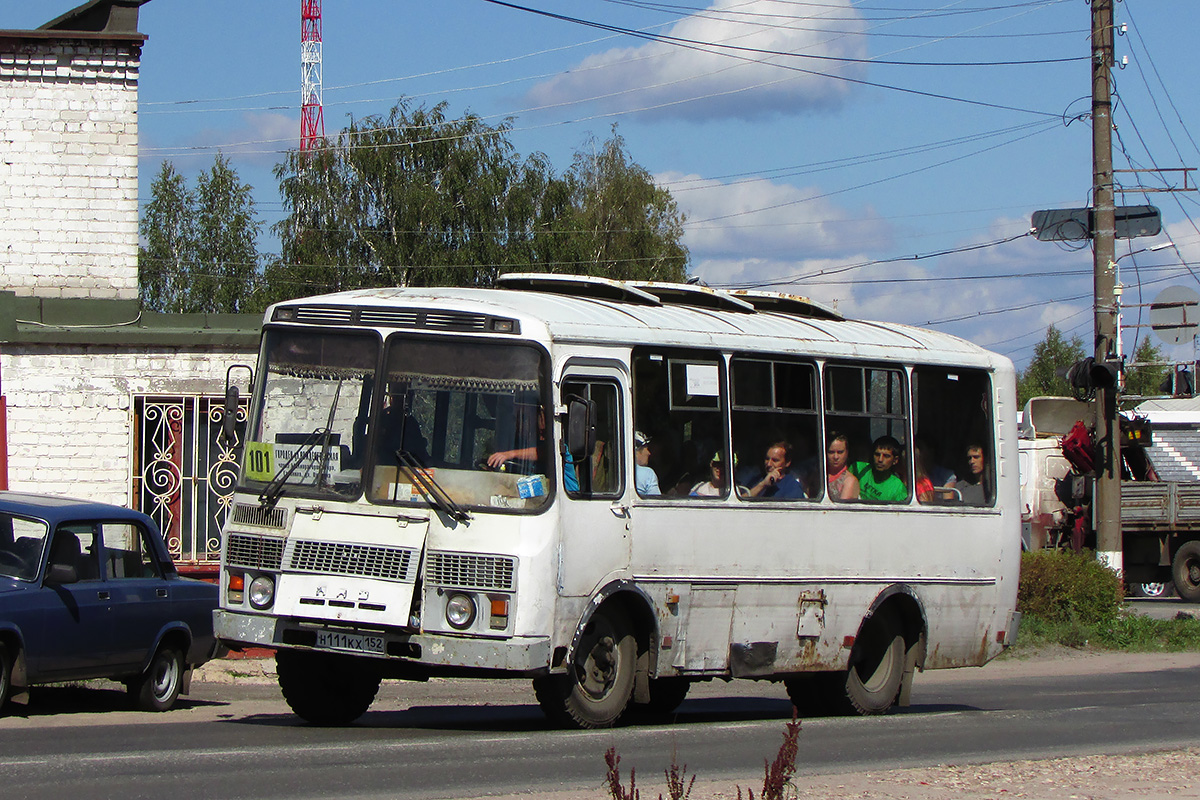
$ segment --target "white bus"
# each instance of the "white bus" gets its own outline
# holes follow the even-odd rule
[[[880,713],[908,701],[914,670],[982,665],[1014,641],[1019,618],[1015,608],[1021,542],[1014,374],[1010,361],[952,336],[894,324],[854,321],[805,298],[767,292],[723,292],[697,286],[520,273],[501,277],[495,289],[411,288],[361,290],[283,302],[268,309],[248,422],[243,469],[223,536],[217,633],[230,648],[275,647],[279,685],[294,712],[313,723],[346,724],[368,710],[383,677],[500,676],[532,678],[537,700],[552,721],[584,727],[610,726],[629,708],[669,711],[681,702],[693,681],[737,678],[782,681],[797,707]],[[845,456],[856,482],[840,476]]]

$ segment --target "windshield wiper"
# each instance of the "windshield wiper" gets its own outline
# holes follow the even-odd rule
[[[395,451],[396,458],[401,468],[408,473],[412,480],[420,489],[422,493],[433,507],[447,515],[457,522],[466,523],[472,518],[469,513],[462,509],[422,466],[413,455],[406,450],[402,448]]]
[[[289,477],[303,461],[307,454],[313,450],[318,443],[329,439],[330,429],[326,427],[321,427],[316,429],[306,437],[300,447],[290,455],[282,468],[263,490],[258,499],[262,508],[270,508],[277,502]]]

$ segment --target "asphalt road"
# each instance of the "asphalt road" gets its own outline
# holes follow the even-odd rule
[[[351,728],[315,729],[290,714],[274,685],[200,683],[175,711],[156,715],[127,711],[125,695],[116,689],[46,688],[35,692],[29,705],[0,720],[0,777],[7,796],[26,798],[261,798],[370,797],[440,798],[578,790],[580,797],[603,798],[604,751],[615,746],[625,771],[635,766],[649,797],[662,788],[662,772],[674,756],[704,779],[720,779],[758,790],[764,761],[776,753],[792,709],[780,685],[745,682],[702,684],[672,718],[644,719],[611,731],[562,731],[548,728],[525,681],[432,681],[426,684],[386,683],[373,709]],[[986,668],[919,674],[911,706],[885,717],[804,719],[797,762],[801,775],[949,763],[985,762],[1091,753],[1114,753],[1191,746],[1200,738],[1200,653],[1171,656],[1107,656],[995,663]]]

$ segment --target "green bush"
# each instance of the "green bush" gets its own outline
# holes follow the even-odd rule
[[[1048,623],[1071,623],[1089,626],[1115,620],[1123,601],[1123,584],[1117,573],[1096,561],[1091,553],[1074,554],[1068,551],[1038,551],[1023,554],[1018,591],[1018,610],[1025,614],[1035,616]]]

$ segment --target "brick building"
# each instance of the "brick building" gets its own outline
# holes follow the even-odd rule
[[[91,0],[36,30],[0,30],[0,346],[0,488],[57,493],[134,506],[156,516],[181,562],[203,569],[214,562],[237,455],[216,441],[227,368],[234,363],[253,364],[260,320],[257,316],[152,314],[141,311],[138,299],[138,79],[141,50],[147,38],[137,30],[139,7],[148,0]]]

